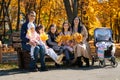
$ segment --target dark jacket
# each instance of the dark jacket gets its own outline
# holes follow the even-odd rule
[[[57,36],[57,34],[52,34],[50,31],[48,34],[49,39],[47,41],[47,45],[51,48],[56,52],[59,54],[63,53],[63,50],[61,46],[58,46],[57,42],[55,40]]]
[[[55,40],[57,36],[56,34],[52,34],[51,32],[48,32],[48,35],[49,39],[47,41],[47,45],[52,48],[54,47],[52,46],[57,46],[57,42]]]
[[[28,28],[27,26],[29,22],[25,22],[22,26],[21,28],[21,32],[20,37],[22,41],[21,42],[22,44],[26,44],[28,41],[29,43],[29,39],[25,37],[27,36],[26,35]]]
[[[21,28],[21,32],[20,37],[21,39],[22,49],[29,51],[30,51],[31,46],[28,44],[26,44],[30,41],[28,40],[30,39],[26,38],[26,35],[28,28],[27,26],[29,22],[28,21],[24,23]]]

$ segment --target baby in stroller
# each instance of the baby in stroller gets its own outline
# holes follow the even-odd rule
[[[107,59],[112,63],[110,64],[114,67],[118,66],[116,65],[117,63],[115,60],[115,56],[114,56],[116,48],[115,49],[115,44],[113,43],[112,34],[112,30],[108,28],[97,28],[96,30],[95,28],[94,35],[94,41],[95,39],[94,43],[96,44],[94,44],[96,48],[97,57],[99,60],[99,65],[102,67],[106,66],[105,65],[105,59]]]

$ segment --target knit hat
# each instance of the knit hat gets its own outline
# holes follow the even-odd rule
[[[31,22],[29,22],[27,26],[29,28],[27,29],[35,28],[35,25]]]

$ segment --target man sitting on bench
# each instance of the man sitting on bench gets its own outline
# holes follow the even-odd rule
[[[28,28],[27,26],[29,22],[30,22],[34,23],[36,14],[34,11],[30,11],[27,16],[28,17],[28,21],[27,19],[26,22],[22,25],[21,32],[21,36],[20,36],[22,41],[21,42],[23,51],[24,50],[26,50],[30,52],[31,46],[34,45],[27,37],[26,39],[26,35]],[[47,71],[45,64],[45,50],[44,46],[40,45],[39,45],[35,47],[34,52],[34,59],[35,57],[34,61],[32,58],[29,65],[29,69],[32,71],[37,71],[36,63],[38,59],[38,53],[40,56],[41,69],[39,70],[43,71]]]

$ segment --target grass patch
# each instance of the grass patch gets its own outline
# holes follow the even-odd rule
[[[0,70],[3,70],[14,69],[18,68],[18,65],[14,63],[7,63],[3,64],[0,64]]]
[[[120,62],[120,57],[117,57],[116,60]]]

